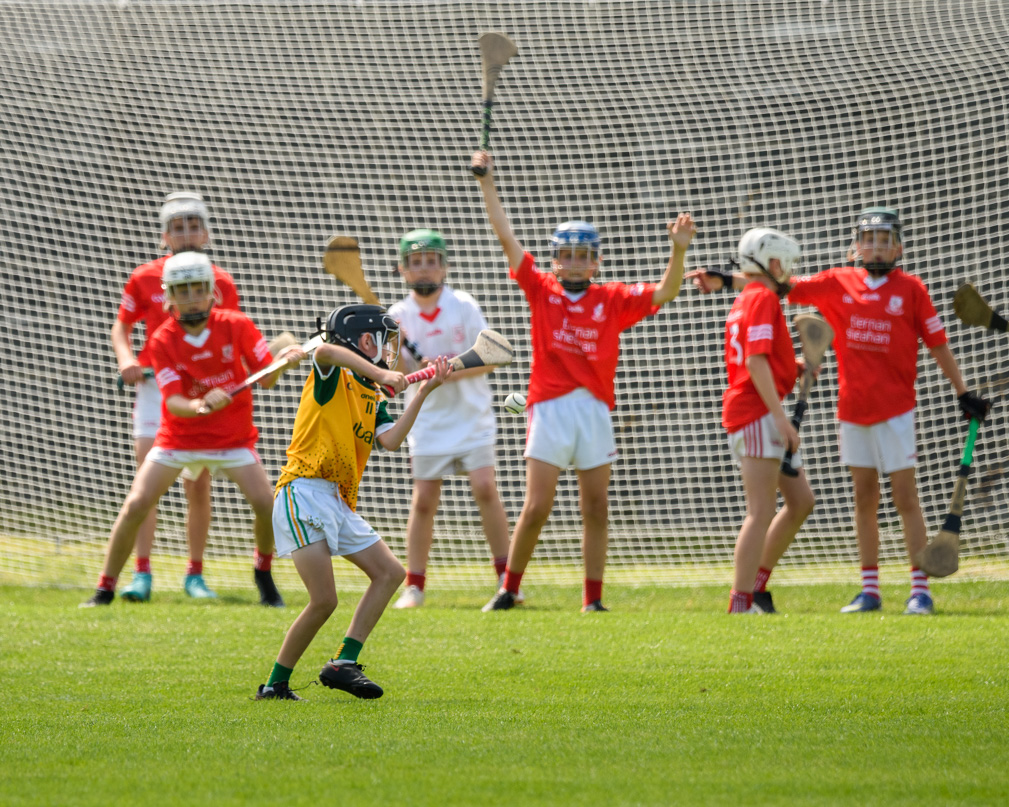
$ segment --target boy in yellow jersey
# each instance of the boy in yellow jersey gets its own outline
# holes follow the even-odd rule
[[[336,656],[324,666],[318,677],[323,685],[366,699],[382,697],[383,689],[366,677],[357,661],[362,646],[405,576],[404,568],[378,534],[356,512],[360,479],[375,441],[388,451],[400,448],[428,395],[443,382],[451,370],[443,357],[435,360],[436,376],[423,383],[397,422],[389,416],[380,385],[401,393],[407,385],[405,376],[388,368],[384,358],[395,355],[388,346],[390,338],[398,335],[398,325],[381,306],[359,304],[340,307],[327,318],[324,343],[314,354],[312,372],[305,384],[286,458],[276,489],[273,518],[278,557],[290,556],[309,593],[310,601],[288,630],[268,682],[260,686],[255,699],[303,700],[289,689],[290,676],[297,662],[338,605],[331,556],[341,555],[364,571],[371,580],[354,613]]]

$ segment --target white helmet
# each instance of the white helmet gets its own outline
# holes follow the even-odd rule
[[[159,218],[163,232],[167,232],[168,224],[172,219],[184,216],[195,216],[201,220],[205,229],[209,230],[209,213],[205,203],[199,194],[191,192],[176,192],[167,195],[159,213]]]
[[[175,301],[175,287],[183,285],[202,283],[211,303],[205,311],[174,315],[180,322],[197,323],[206,319],[213,301],[214,289],[214,276],[213,267],[210,260],[205,254],[197,252],[181,252],[167,258],[163,266],[162,285],[165,292],[165,310],[170,310]]]
[[[747,231],[741,238],[738,248],[739,269],[746,274],[762,274],[784,283],[791,276],[794,266],[801,256],[801,246],[796,240],[779,231],[767,228],[755,228]],[[781,279],[770,277],[770,261],[778,258],[783,273]]]

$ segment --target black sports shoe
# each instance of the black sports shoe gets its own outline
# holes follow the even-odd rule
[[[255,582],[260,594],[260,604],[268,607],[283,608],[285,604],[273,580],[271,571],[255,569],[254,572]]]
[[[487,604],[483,606],[482,611],[487,612],[498,610],[508,610],[514,608],[516,604],[515,595],[502,587]]]
[[[255,700],[272,699],[296,701],[304,701],[305,699],[299,696],[289,688],[289,683],[285,681],[279,681],[272,685],[260,685],[256,694]]]
[[[764,614],[773,614],[777,612],[773,604],[771,593],[767,590],[753,593],[753,604],[757,606]]]
[[[384,693],[382,688],[364,675],[362,665],[352,662],[337,663],[337,661],[331,659],[322,669],[319,675],[319,679],[322,684],[329,688],[342,690],[362,699],[376,699],[381,697]]]
[[[78,608],[89,608],[99,606],[106,606],[112,603],[115,598],[115,592],[112,590],[96,589],[93,595],[85,602],[80,604]]]
[[[601,600],[596,600],[583,606],[580,613],[599,612],[607,612],[610,610],[603,605]]]

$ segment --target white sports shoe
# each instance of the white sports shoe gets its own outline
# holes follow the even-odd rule
[[[420,607],[424,604],[425,594],[423,590],[413,584],[406,587],[403,593],[393,606],[394,608],[399,609],[415,608]]]
[[[514,603],[517,605],[522,605],[525,601],[525,597],[524,593],[520,588],[519,592],[514,595]],[[500,573],[498,580],[498,589],[504,588],[505,573]]]

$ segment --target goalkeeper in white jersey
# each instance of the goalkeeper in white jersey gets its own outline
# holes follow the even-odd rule
[[[393,607],[410,609],[424,604],[426,575],[443,478],[450,475],[465,474],[469,477],[472,495],[479,509],[484,533],[492,556],[498,584],[504,574],[509,544],[509,524],[497,488],[495,469],[496,422],[492,407],[492,393],[487,376],[492,367],[482,367],[454,372],[439,389],[432,392],[408,437],[412,476],[414,480],[412,503],[407,528],[407,569],[406,588]],[[440,355],[450,358],[470,348],[487,324],[474,297],[445,284],[448,266],[446,241],[440,232],[428,229],[411,230],[400,241],[398,270],[411,292],[388,310],[400,324],[404,335],[415,343],[420,360],[403,347],[401,360],[426,365]],[[411,387],[406,394],[408,399],[417,392]]]

